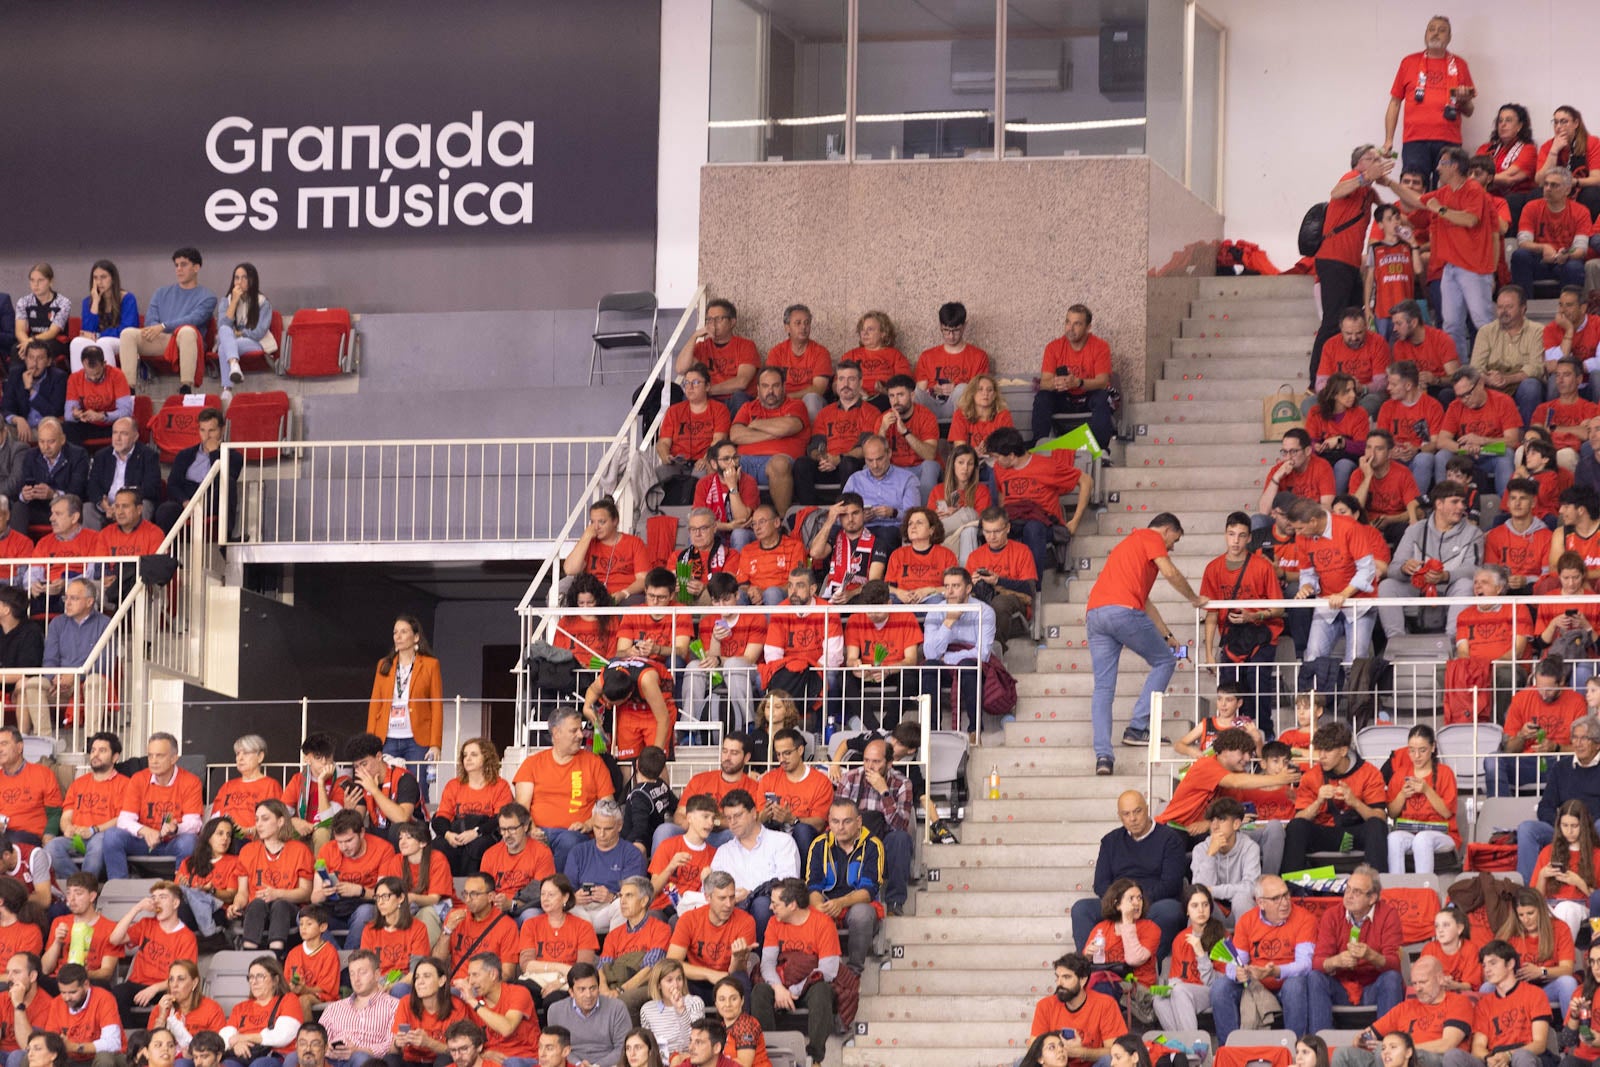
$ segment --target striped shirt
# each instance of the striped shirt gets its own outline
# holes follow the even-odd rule
[[[327,1030],[331,1057],[338,1054],[332,1046],[342,1039],[349,1047],[369,1051],[374,1057],[382,1058],[392,1050],[392,1021],[399,1002],[387,993],[380,991],[368,997],[365,1004],[359,1004],[356,996],[337,1001],[329,1006],[321,1016],[320,1022]]]

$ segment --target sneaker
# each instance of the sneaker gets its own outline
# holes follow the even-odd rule
[[[886,909],[888,914],[891,916],[899,917],[904,915],[904,905],[900,903],[890,903]]]
[[[230,360],[229,367],[229,380],[236,385],[243,382],[243,374],[239,364],[238,360]]]
[[[179,386],[178,393],[181,395],[187,395],[192,393],[192,387],[186,383]]]
[[[1114,759],[1109,756],[1103,756],[1096,759],[1095,772],[1096,776],[1111,776],[1114,772]]]
[[[1130,726],[1124,730],[1121,740],[1122,745],[1133,747],[1142,747],[1148,745],[1150,740],[1150,734],[1148,729],[1140,729]]]
[[[935,844],[959,844],[958,840],[948,825],[944,820],[937,820],[930,829],[930,841]]]

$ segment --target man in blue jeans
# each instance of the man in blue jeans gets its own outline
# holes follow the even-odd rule
[[[1558,809],[1568,800],[1581,800],[1591,812],[1600,811],[1600,718],[1586,716],[1573,723],[1571,729],[1572,756],[1551,760],[1536,810],[1537,818],[1521,822],[1517,828],[1517,869],[1526,884],[1532,884],[1535,863],[1541,850],[1554,839],[1554,826]]]
[[[1093,738],[1097,775],[1111,775],[1114,771],[1111,743],[1112,714],[1120,654],[1127,647],[1143,657],[1151,668],[1122,739],[1123,744],[1137,747],[1148,744],[1151,694],[1165,689],[1175,669],[1177,652],[1183,647],[1165,623],[1150,596],[1157,573],[1197,609],[1206,606],[1206,599],[1197,595],[1168,556],[1184,534],[1177,516],[1163,512],[1153,518],[1148,528],[1134,531],[1109,554],[1088,599],[1087,630],[1094,675],[1092,703]]]

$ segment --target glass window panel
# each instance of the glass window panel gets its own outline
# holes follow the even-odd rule
[[[1190,190],[1213,207],[1220,207],[1217,184],[1219,152],[1218,143],[1223,31],[1196,12],[1195,27],[1193,84],[1193,124],[1191,134]]]
[[[1147,0],[1007,0],[1005,147],[1007,155],[1050,156],[1073,155],[1118,155],[1144,152],[1146,104],[1145,71]]]
[[[1184,0],[1149,0],[1147,54],[1148,124],[1146,130],[1146,151],[1153,161],[1181,183],[1184,175],[1184,155],[1186,131],[1183,95],[1184,71]]]
[[[708,160],[714,162],[842,159],[844,154],[847,12],[846,0],[713,0]]]
[[[994,126],[995,0],[860,0],[858,22],[856,159],[993,157]]]

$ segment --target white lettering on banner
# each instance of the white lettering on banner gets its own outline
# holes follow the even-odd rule
[[[430,123],[399,123],[386,128],[371,124],[341,126],[259,127],[243,115],[219,118],[208,131],[205,147],[208,162],[219,175],[273,174],[275,162],[282,174],[284,160],[295,172],[369,173],[372,183],[294,188],[296,229],[307,230],[445,226],[524,226],[533,222],[533,182],[511,178],[495,183],[490,175],[461,175],[459,184],[451,185],[452,168],[524,169],[533,165],[534,121],[502,120],[485,131],[484,112],[474,110],[467,121],[451,121],[436,128]],[[217,188],[204,203],[204,219],[214,232],[232,232],[247,224],[255,231],[270,231],[280,223],[280,190],[267,186],[247,190],[236,187]],[[398,173],[436,167],[437,180],[401,184]]]

